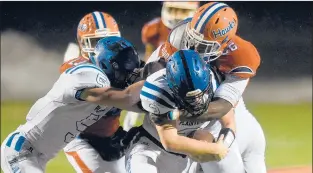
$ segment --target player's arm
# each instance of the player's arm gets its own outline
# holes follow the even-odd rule
[[[122,109],[134,112],[145,112],[141,109],[139,96],[142,86],[143,88],[144,81],[139,81],[126,88],[125,90],[122,90],[110,87],[96,88],[89,88],[84,90],[81,94],[80,98],[86,101],[98,104],[100,104],[108,106],[113,106]]]
[[[65,85],[67,85],[65,93],[63,100],[69,103],[88,102],[102,105],[109,106],[132,111],[137,112],[144,112],[136,105],[141,105],[136,103],[140,101],[139,97],[139,93],[143,84],[143,80],[136,83],[123,90],[116,89],[112,87],[108,78],[104,72],[100,69],[98,67],[91,64],[81,64],[67,70],[63,73],[61,75]]]
[[[177,132],[176,124],[177,122],[172,120],[168,120],[164,119],[163,121],[158,121],[157,125],[156,123],[156,128],[160,138],[160,140],[164,148],[168,151],[173,152],[180,153],[191,156],[206,156],[206,159],[200,161],[210,161],[219,160],[226,156],[227,150],[227,148],[221,143],[213,143],[206,141],[198,140],[191,138],[179,135]],[[221,137],[220,140],[224,140]],[[210,156],[212,157],[207,157]]]
[[[234,114],[235,116],[234,108],[232,108],[229,112],[220,119],[221,125],[222,123],[223,128],[229,128],[233,130],[233,132],[236,132],[236,126],[235,119]]]
[[[109,106],[113,106],[122,109],[134,112],[144,112],[142,109],[140,99],[140,94],[141,90],[144,85],[145,81],[146,78],[155,72],[159,70],[164,68],[165,64],[166,63],[162,60],[154,62],[151,62],[145,65],[144,69],[142,71],[141,79],[137,82],[131,85],[124,90],[122,90],[110,87],[95,88],[85,89],[81,95],[81,98],[84,100],[95,103]]]
[[[241,97],[248,83],[249,79],[240,78],[232,75],[227,75],[225,81],[220,85],[216,91],[214,96],[211,102],[209,103],[207,111],[199,117],[197,119],[199,120],[206,121],[213,118],[217,118],[217,119],[221,118],[229,112],[234,108]]]
[[[209,121],[213,119],[219,119],[221,118],[229,112],[233,107],[233,105],[228,101],[222,98],[214,97],[212,100],[209,104],[207,110],[201,115],[197,117],[193,117],[179,116],[179,119],[182,121],[201,121],[199,122]],[[182,114],[184,114],[184,110],[183,109]]]

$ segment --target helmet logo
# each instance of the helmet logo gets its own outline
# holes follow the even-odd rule
[[[82,31],[83,32],[85,32],[87,28],[87,25],[85,24],[79,24],[78,29]]]
[[[227,27],[222,29],[218,29],[214,31],[214,29],[212,32],[214,36],[215,40],[217,37],[221,37],[225,35],[232,29],[233,29],[236,24],[235,21],[230,21],[228,26]]]

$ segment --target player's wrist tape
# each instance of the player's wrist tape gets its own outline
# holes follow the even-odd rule
[[[223,133],[224,137],[223,143],[229,148],[230,148],[236,137],[235,138],[235,134],[233,130],[229,128],[225,128],[221,129],[221,130],[217,139],[218,141],[220,137]]]
[[[75,97],[77,100],[84,101],[86,100],[82,99],[82,95],[85,88],[82,89],[78,90],[77,90],[75,94]]]

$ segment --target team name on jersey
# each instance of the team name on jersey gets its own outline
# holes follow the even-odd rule
[[[182,126],[193,126],[201,124],[200,122],[192,122],[187,121],[183,122],[179,122],[179,125]]]

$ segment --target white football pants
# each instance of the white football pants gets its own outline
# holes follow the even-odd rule
[[[12,132],[14,133],[9,134],[7,138],[5,139],[1,145],[1,169],[2,169],[4,173],[44,173],[45,171],[46,165],[49,159],[47,158],[42,154],[36,151],[32,146],[26,139],[24,133],[18,131]]]
[[[189,165],[189,159],[176,155],[167,152],[160,148],[150,140],[146,137],[142,137],[139,141],[130,148],[126,154],[126,167],[127,173],[184,173],[188,173]]]
[[[102,158],[95,149],[84,140],[79,138],[76,138],[68,144],[64,149],[65,154],[68,160],[73,167],[77,173],[126,173],[125,166],[125,157],[120,158],[119,160],[113,161],[107,162],[109,161],[104,161]]]

